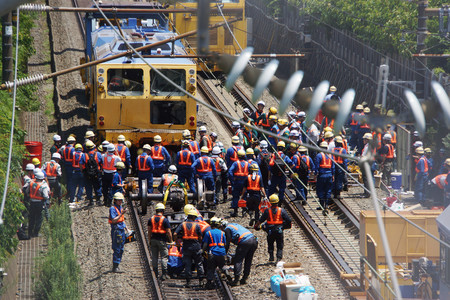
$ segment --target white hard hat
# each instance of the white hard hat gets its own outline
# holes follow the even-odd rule
[[[86,138],[94,137],[95,135],[93,131],[90,130],[86,132],[85,137]]]
[[[119,141],[117,142],[124,142],[126,140],[124,135],[119,135],[117,140]]]
[[[383,137],[384,140],[389,140],[389,142],[392,138],[393,137],[389,134],[385,134]]]
[[[265,102],[264,101],[260,101],[256,104],[258,105],[262,105],[265,106]]]
[[[55,152],[55,153],[52,154],[52,158],[55,159],[61,159],[61,155],[60,154]]]
[[[156,135],[154,138],[154,142],[158,143],[162,142],[162,139],[160,135]]]
[[[115,150],[115,146],[112,144],[108,144],[107,149],[108,152],[114,152]]]
[[[233,136],[232,139],[232,144],[237,144],[241,141],[239,141],[239,137],[237,136]]]
[[[206,132],[207,130],[205,126],[200,126],[198,131],[201,132]]]
[[[32,171],[36,168],[35,167],[32,163],[28,163],[26,166],[25,170],[28,171]]]
[[[216,144],[218,148],[219,146],[220,150],[223,150],[224,148],[224,146],[222,142],[217,142]]]
[[[214,148],[213,146],[212,153],[213,155],[217,155],[221,153],[221,149],[217,146],[215,146]]]
[[[213,132],[211,132],[210,135],[212,137],[217,137],[217,133]]]
[[[293,136],[298,137],[299,136],[299,132],[297,130],[293,130],[290,132],[290,136]]]
[[[306,117],[306,113],[303,111],[301,111],[298,113],[298,117]]]
[[[151,150],[151,146],[149,144],[145,144],[143,147],[143,149],[147,150]]]
[[[67,142],[71,143],[76,141],[75,137],[71,136],[70,135],[67,139]]]
[[[109,141],[105,140],[104,140],[101,145],[104,147],[109,145],[110,144]]]
[[[421,141],[417,141],[412,145],[415,147],[423,147],[423,143]]]
[[[232,122],[232,127],[235,128],[239,128],[240,126],[239,122],[235,121]]]
[[[415,136],[419,136],[419,132],[418,131],[414,131],[413,134]]]
[[[35,175],[35,178],[39,180],[43,180],[45,177],[45,176],[43,172],[39,170]]]
[[[263,140],[260,142],[260,147],[264,149],[268,148],[268,144],[267,141]]]
[[[291,118],[295,117],[297,114],[293,111],[289,111],[288,114]]]
[[[251,112],[249,108],[244,108],[243,111],[243,113],[247,114],[251,114]]]
[[[53,136],[53,141],[61,141],[61,136],[56,134]]]
[[[168,169],[168,172],[173,174],[177,172],[177,169],[175,165],[170,165]]]
[[[290,128],[292,129],[296,129],[297,128],[298,130],[299,126],[297,122],[293,122]]]

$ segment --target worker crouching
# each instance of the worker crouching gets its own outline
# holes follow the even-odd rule
[[[214,288],[213,281],[216,268],[222,269],[225,263],[226,253],[225,247],[226,243],[225,233],[220,230],[221,219],[216,217],[212,217],[210,223],[212,229],[205,234],[203,238],[203,252],[208,250],[207,271],[206,275],[207,279],[206,289],[210,289]]]

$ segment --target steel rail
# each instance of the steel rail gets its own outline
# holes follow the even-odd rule
[[[104,7],[101,7],[104,13],[156,13],[197,13],[197,8],[173,9],[159,9],[137,8]],[[20,7],[22,11],[35,11],[62,12],[82,12],[91,13],[98,12],[97,8],[70,7],[60,7],[42,6],[24,5]],[[232,14],[242,14],[243,8],[228,8],[222,10],[227,13]],[[214,13],[218,13],[218,9],[211,7],[211,11]]]

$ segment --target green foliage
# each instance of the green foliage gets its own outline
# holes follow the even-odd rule
[[[444,144],[445,148],[447,151],[447,153],[450,152],[450,133],[448,134],[443,138],[442,139],[442,143]]]
[[[35,294],[37,299],[81,299],[81,270],[74,252],[74,244],[71,233],[71,217],[69,208],[66,202],[61,205],[54,205],[50,210],[50,217],[48,223],[44,226],[44,230],[48,243],[48,249],[44,257],[38,263],[38,279],[35,284]]]

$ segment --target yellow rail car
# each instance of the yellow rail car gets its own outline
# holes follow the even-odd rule
[[[233,22],[228,24],[233,34],[231,34],[229,29],[225,26],[210,30],[209,41],[210,46],[209,50],[212,52],[223,53],[234,55],[239,53],[247,47],[247,43],[249,31],[247,27],[247,20],[245,17],[245,0],[231,1],[215,2],[211,3],[210,24],[214,24],[224,22],[224,18],[217,9],[217,5],[220,5],[225,19],[228,21],[240,18],[240,21]],[[172,24],[180,34],[197,29],[197,22],[198,18],[197,13],[178,13],[174,14],[170,14]],[[186,49],[189,54],[195,55],[197,52],[197,36],[186,37],[185,43]],[[175,9],[197,8],[197,2],[189,1],[177,2],[174,6]],[[208,66],[214,71],[219,71],[219,69],[212,65]],[[199,71],[204,69],[203,65],[199,64]]]

